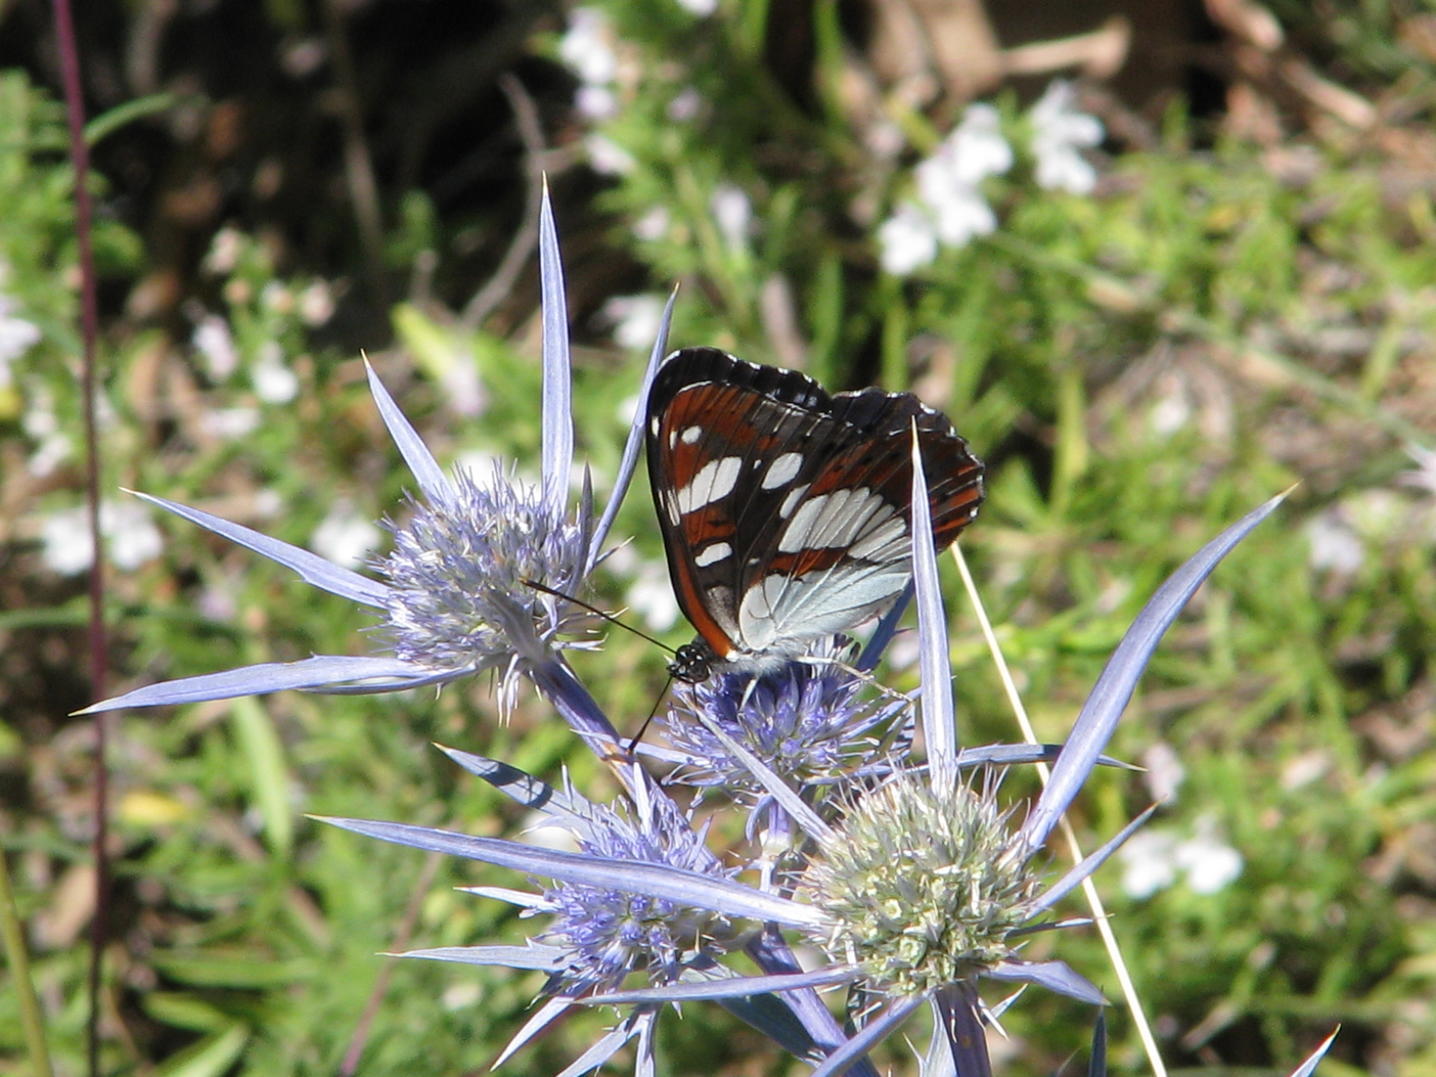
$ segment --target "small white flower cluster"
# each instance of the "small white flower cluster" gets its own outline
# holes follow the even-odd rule
[[[570,12],[568,26],[558,43],[558,56],[578,77],[580,84],[575,96],[575,106],[579,113],[591,121],[611,119],[620,109],[615,85],[620,81],[620,59],[614,48],[616,35],[605,13],[597,7],[580,6]],[[678,5],[696,17],[706,17],[716,10],[718,0],[677,0]],[[695,107],[696,93],[689,91],[674,100],[675,120],[687,119]]]
[[[558,56],[578,77],[580,84],[575,96],[575,107],[579,113],[590,120],[611,119],[618,111],[618,101],[614,86],[619,70],[618,58],[612,46],[614,35],[605,13],[594,7],[577,7],[569,15],[569,24],[558,45]]]
[[[1097,176],[1094,167],[1079,151],[1097,146],[1104,136],[1103,124],[1096,118],[1075,108],[1075,88],[1063,79],[1052,82],[1028,115],[1033,131],[1030,148],[1035,160],[1035,179],[1041,188],[1081,195],[1090,193],[1095,186]]]
[[[199,307],[188,312],[193,323],[190,344],[201,367],[210,380],[221,384],[243,371],[260,402],[275,405],[290,404],[299,392],[300,381],[286,355],[285,334],[319,327],[330,321],[336,310],[335,292],[328,282],[316,279],[304,284],[270,278],[256,288],[255,278],[273,273],[257,241],[229,226],[216,233],[202,264],[205,272],[223,278],[222,294],[231,307],[249,307],[249,329],[236,337],[239,315],[218,313]],[[210,429],[221,437],[243,437],[259,420],[252,408],[247,416],[233,409]]]
[[[366,515],[362,515],[354,505],[341,500],[333,506],[322,521],[318,524],[311,537],[312,548],[322,556],[346,568],[358,568],[366,564],[372,554],[383,544],[383,532]]]
[[[1436,452],[1412,444],[1407,450],[1417,467],[1397,474],[1394,485],[1357,491],[1338,500],[1310,516],[1301,528],[1308,546],[1308,564],[1345,588],[1366,564],[1390,559],[1397,550],[1429,546],[1436,531],[1436,504],[1427,495],[1436,492]],[[1402,495],[1400,486],[1416,492],[1414,497]]]
[[[662,320],[665,303],[664,297],[652,294],[617,295],[606,301],[600,312],[600,317],[612,326],[614,342],[626,350],[634,350],[646,347],[653,340]],[[625,417],[624,422],[629,421],[630,417]]]
[[[1216,821],[1210,815],[1197,819],[1194,834],[1184,838],[1169,830],[1149,828],[1134,835],[1118,854],[1123,867],[1122,886],[1125,894],[1139,901],[1175,884],[1182,874],[1189,889],[1195,894],[1206,895],[1218,892],[1240,876],[1243,866],[1242,855],[1220,835]]]
[[[878,231],[884,269],[900,276],[934,261],[940,246],[962,247],[976,236],[990,234],[997,226],[996,217],[980,191],[980,184],[987,177],[1004,173],[1012,166],[1013,152],[1001,132],[999,115],[993,106],[978,103],[967,107],[962,122],[947,136],[932,155],[917,165],[914,173],[918,199],[904,201]]]
[[[881,264],[888,273],[903,276],[935,261],[941,247],[962,247],[976,237],[995,232],[998,219],[980,189],[985,179],[1008,172],[1014,161],[1013,149],[1002,133],[1000,115],[993,106],[979,102],[967,108],[960,123],[914,171],[916,197],[902,201],[878,230]],[[1096,172],[1079,151],[1099,144],[1104,131],[1099,120],[1076,109],[1072,84],[1057,80],[1027,114],[1033,131],[1030,145],[1038,186],[1080,194],[1089,192],[1095,184]]]
[[[162,536],[143,506],[129,502],[101,501],[99,515],[99,527],[109,563],[120,571],[133,571],[162,553]],[[87,571],[94,560],[87,511],[83,506],[55,512],[45,519],[41,531],[41,557],[48,569],[60,575],[76,575]]]
[[[41,333],[38,327],[32,323],[16,316],[17,304],[9,297],[0,292],[0,388],[8,387],[13,379],[10,369],[11,362],[21,356],[40,340]]]
[[[604,11],[596,7],[582,6],[570,11],[568,26],[558,43],[557,56],[579,79],[573,107],[590,124],[600,124],[617,116],[621,109],[621,100],[645,78],[645,69],[635,60],[623,56],[617,48],[618,36]],[[638,166],[631,153],[612,138],[597,131],[590,131],[582,140],[590,166],[603,175],[626,175]],[[703,110],[705,102],[696,89],[689,87],[676,93],[668,104],[667,115],[675,123],[685,123],[695,119]],[[676,0],[678,5],[696,17],[706,17],[716,10],[718,0]]]
[[[204,314],[191,335],[191,343],[209,376],[216,381],[226,380],[241,367],[241,353],[227,320],[215,314]],[[285,357],[284,350],[277,341],[264,341],[248,367],[250,383],[259,399],[269,404],[280,405],[289,403],[297,396],[299,380]]]

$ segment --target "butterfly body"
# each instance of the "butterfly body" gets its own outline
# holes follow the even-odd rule
[[[915,425],[927,480],[936,546],[943,550],[975,516],[983,496],[982,467],[947,418],[909,394],[870,389],[832,395],[802,373],[749,363],[712,348],[688,348],[671,354],[655,377],[647,400],[646,429],[650,479],[676,596],[699,638],[680,650],[671,670],[678,679],[701,681],[715,665],[761,673],[772,670],[804,652],[813,640],[849,629],[888,608],[911,577],[911,436]]]

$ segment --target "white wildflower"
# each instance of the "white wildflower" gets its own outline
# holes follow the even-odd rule
[[[936,208],[936,230],[938,238],[943,244],[952,247],[963,247],[975,237],[991,234],[997,227],[996,215],[976,187],[957,187],[952,189],[944,202]]]
[[[1095,117],[1077,110],[1075,106],[1075,89],[1069,81],[1055,80],[1028,113],[1033,131],[1031,148],[1036,161],[1036,179],[1041,188],[1077,194],[1088,194],[1096,185],[1096,171],[1080,151],[1098,145],[1104,134],[1101,122]]]
[[[671,218],[667,209],[661,206],[657,206],[647,211],[632,224],[632,231],[637,238],[650,242],[660,240],[668,233],[671,223]]]
[[[1148,414],[1148,424],[1152,434],[1162,438],[1169,437],[1186,427],[1192,419],[1192,406],[1185,394],[1179,391],[1164,393],[1154,401]]]
[[[256,393],[264,401],[271,404],[282,404],[290,402],[298,393],[299,381],[294,372],[285,362],[281,350],[270,341],[262,350],[260,356],[250,369],[250,379]]]
[[[335,311],[335,302],[332,290],[326,282],[317,280],[307,285],[300,293],[298,301],[300,317],[307,326],[314,327],[324,325],[331,319]]]
[[[605,85],[581,84],[575,92],[575,110],[588,120],[596,122],[611,119],[620,111],[617,95],[611,86]]]
[[[1014,158],[1013,150],[1002,133],[1000,114],[993,106],[981,103],[968,106],[959,125],[944,141],[936,155],[944,160],[954,179],[962,184],[975,185],[989,176],[1003,174],[1011,168]]]
[[[379,547],[383,533],[371,520],[357,513],[352,505],[340,500],[329,512],[316,528],[311,538],[312,550],[333,562],[348,568],[356,568],[364,564],[368,556]]]
[[[162,549],[162,537],[145,509],[132,503],[104,501],[100,504],[99,525],[109,562],[120,570],[131,571],[158,556]],[[41,557],[48,568],[59,574],[74,575],[88,570],[94,558],[87,511],[83,506],[54,512],[43,522],[41,537]]]
[[[262,287],[259,296],[260,303],[267,310],[280,315],[288,315],[295,309],[295,298],[290,288],[282,282],[271,280]]]
[[[18,305],[10,297],[0,294],[0,388],[7,387],[12,383],[10,364],[22,355],[41,339],[41,331],[36,325],[15,315]]]
[[[966,110],[962,121],[914,171],[917,200],[904,202],[879,228],[880,259],[886,271],[902,276],[935,260],[938,246],[962,247],[976,237],[994,232],[999,221],[980,190],[983,179],[1005,172],[1012,166],[1013,152],[1001,131],[1000,114],[988,104],[974,104]]]
[[[199,322],[192,333],[191,342],[202,361],[205,372],[213,381],[220,382],[231,376],[239,366],[239,355],[229,326],[226,320],[214,314],[206,314]]]
[[[694,119],[702,110],[705,104],[704,99],[694,87],[687,87],[674,96],[670,101],[666,109],[666,114],[671,121],[682,123]]]
[[[43,521],[41,532],[41,559],[51,571],[63,575],[74,575],[85,571],[92,563],[93,554],[86,510],[82,507],[54,512]]]
[[[236,268],[244,245],[244,237],[237,229],[226,227],[216,232],[202,263],[204,270],[218,276],[227,275]]]
[[[645,564],[639,567],[636,580],[628,587],[625,596],[628,607],[641,616],[648,630],[660,632],[672,628],[678,621],[679,611],[667,573],[663,568],[650,564]]]
[[[1174,852],[1174,863],[1185,875],[1185,880],[1189,888],[1196,894],[1212,894],[1224,888],[1240,876],[1243,866],[1241,854],[1220,836],[1216,820],[1209,816],[1204,816],[1196,821],[1196,834],[1178,845]]]
[[[661,296],[641,295],[616,296],[608,300],[601,310],[601,317],[613,325],[613,338],[619,346],[626,349],[650,348],[660,326],[665,303]]]
[[[1313,569],[1348,575],[1357,571],[1364,561],[1365,549],[1360,537],[1347,521],[1345,514],[1339,506],[1333,506],[1314,515],[1304,523],[1303,532],[1308,542],[1308,563]]]
[[[625,427],[630,427],[633,423],[639,409],[643,402],[642,397],[638,394],[630,394],[622,399],[616,407],[614,414],[619,424]]]
[[[612,33],[606,16],[598,8],[580,7],[570,12],[568,28],[560,40],[558,50],[560,57],[586,85],[604,85],[612,82],[617,75],[618,61],[611,47]]]
[[[904,276],[936,260],[938,246],[935,222],[916,203],[908,201],[900,204],[894,214],[879,226],[877,236],[880,249],[880,261],[884,270],[895,275]]]
[[[258,428],[260,421],[260,413],[255,407],[237,407],[214,409],[208,412],[204,424],[205,432],[226,440],[237,440],[251,434]]]
[[[1155,800],[1168,803],[1175,802],[1180,787],[1185,777],[1185,769],[1174,749],[1166,741],[1157,741],[1143,755],[1141,761],[1146,771],[1144,777],[1149,793]]]
[[[725,241],[732,247],[740,247],[744,245],[752,219],[752,205],[745,192],[735,185],[724,183],[717,186],[710,199],[710,210]]]
[[[72,456],[73,446],[68,436],[62,432],[57,431],[44,437],[26,460],[26,471],[35,478],[43,478],[52,474],[67,460]]]
[[[1123,866],[1121,886],[1129,898],[1141,900],[1173,885],[1177,877],[1177,866],[1175,860],[1176,838],[1169,833],[1147,828],[1133,835],[1117,854]]]
[[[625,175],[633,172],[637,164],[632,155],[612,140],[600,134],[592,133],[585,137],[584,144],[591,167],[597,172],[604,175]]]

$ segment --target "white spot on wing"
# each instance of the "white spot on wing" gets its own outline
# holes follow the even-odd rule
[[[778,511],[779,518],[786,519],[792,514],[794,508],[805,494],[811,484],[803,484],[790,490],[780,505]]]
[[[849,554],[857,558],[873,560],[890,560],[900,558],[906,554],[908,530],[906,524],[900,516],[894,515],[890,519],[878,526],[849,548]]]
[[[686,514],[719,500],[731,493],[741,472],[742,457],[724,457],[707,462],[686,486],[677,492],[677,504],[681,513]]]
[[[739,629],[746,647],[751,650],[763,650],[768,648],[779,635],[774,617],[774,602],[781,596],[788,581],[786,577],[779,575],[769,575],[745,592],[738,613]]]
[[[769,465],[761,481],[761,489],[772,490],[787,484],[797,475],[803,462],[803,454],[796,452],[786,452],[775,458]]]
[[[795,552],[808,548],[812,545],[808,538],[820,516],[827,510],[832,495],[821,494],[802,504],[790,520],[782,533],[779,543],[779,550],[785,552]]]
[[[700,426],[695,425],[684,428],[679,436],[681,440],[684,444],[695,444],[702,436],[705,430]]]
[[[772,574],[747,590],[738,610],[738,639],[744,651],[791,655],[802,652],[808,641],[850,629],[885,609],[908,582],[910,572],[905,564],[890,562],[880,565],[851,564],[848,568],[812,573],[792,578]]]
[[[883,522],[896,515],[894,509],[878,494],[865,487],[819,495],[802,504],[782,532],[778,546],[781,552],[796,552],[812,548],[842,548],[858,541],[870,528],[886,526]]]
[[[708,567],[732,555],[732,546],[725,542],[716,542],[710,544],[694,555],[693,561],[696,566],[702,568]]]
[[[906,584],[909,578],[908,567],[889,564],[881,567],[851,568],[827,574],[811,574],[799,581],[806,585],[795,595],[786,595],[775,611],[775,629],[784,635],[795,634],[807,638],[828,635],[849,629],[884,609]]]

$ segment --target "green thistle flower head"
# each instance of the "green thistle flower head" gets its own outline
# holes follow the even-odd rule
[[[978,793],[964,783],[938,793],[922,775],[907,774],[863,798],[821,845],[803,884],[813,903],[829,915],[827,934],[817,940],[832,958],[861,967],[872,988],[894,996],[911,997],[974,976],[1016,956],[1008,934],[1029,919],[1039,880],[1029,868],[1025,849],[1008,826],[1010,811],[1001,810],[989,792]]]

